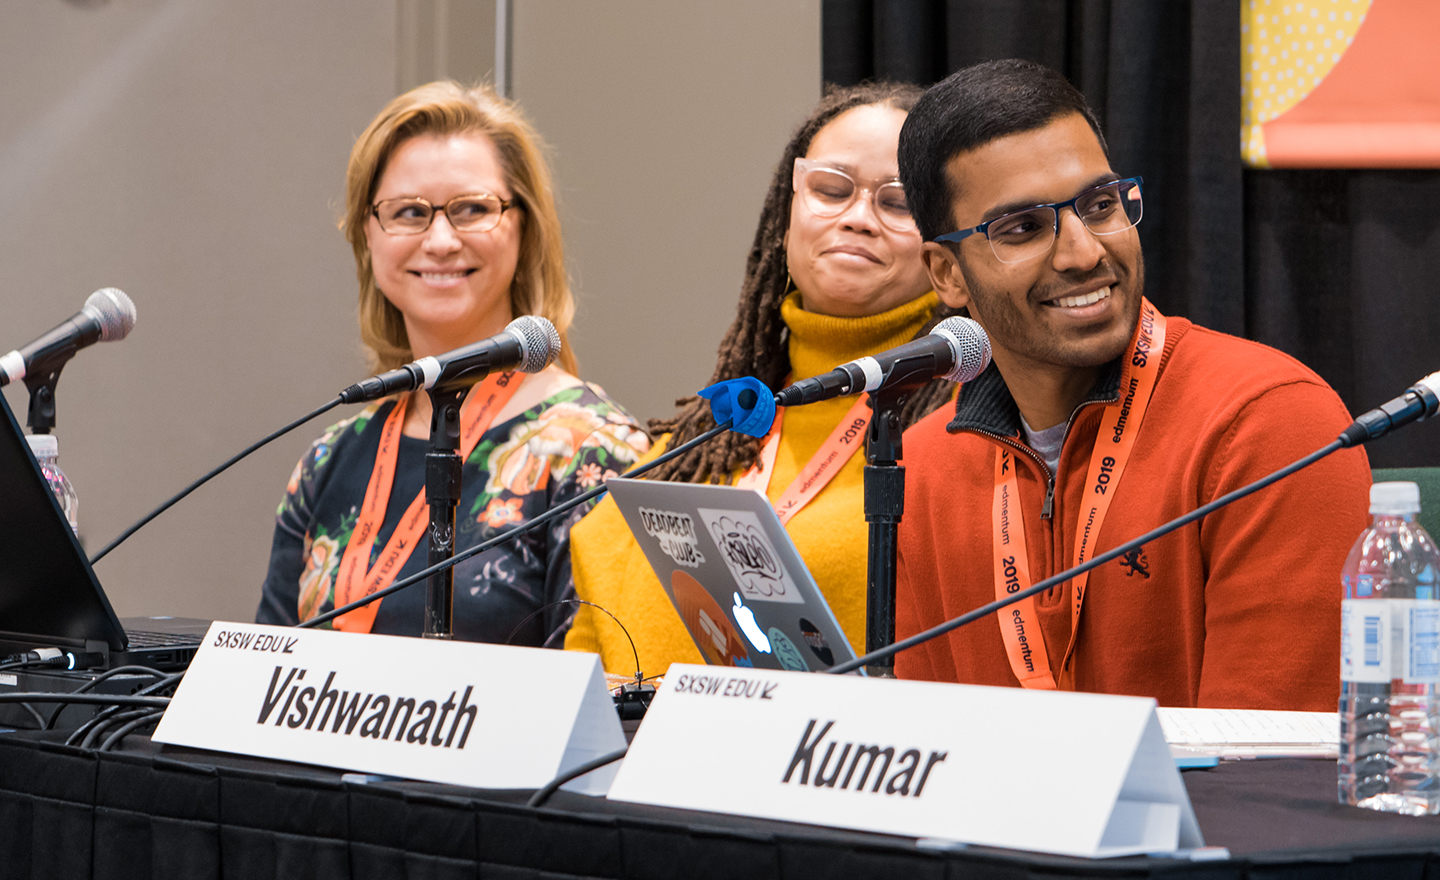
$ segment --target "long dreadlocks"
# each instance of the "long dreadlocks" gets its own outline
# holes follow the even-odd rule
[[[844,88],[830,87],[810,118],[801,125],[786,148],[772,178],[750,253],[735,320],[723,338],[711,384],[744,376],[754,376],[778,392],[791,369],[780,308],[788,287],[789,275],[784,241],[791,212],[793,166],[796,158],[804,156],[817,133],[840,114],[860,106],[883,104],[908,112],[924,91],[915,85],[880,82]],[[759,454],[759,439],[729,432],[654,471],[653,479],[687,482],[725,482],[736,469],[750,466]],[[653,434],[672,433],[671,448],[715,427],[708,402],[696,396],[675,401],[680,411],[669,419],[650,419],[649,426]],[[907,427],[948,400],[954,385],[936,379],[911,395],[902,412],[902,424]],[[959,312],[940,305],[917,337],[928,333],[939,320]]]

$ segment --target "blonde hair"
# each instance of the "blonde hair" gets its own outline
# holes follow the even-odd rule
[[[512,315],[537,315],[552,321],[562,339],[561,367],[574,374],[579,368],[566,334],[576,310],[565,268],[560,226],[543,141],[515,104],[500,97],[488,85],[467,89],[449,80],[422,85],[392,100],[358,137],[349,158],[346,183],[346,212],[340,227],[354,250],[359,286],[359,320],[361,337],[377,370],[393,369],[413,359],[402,313],[382,294],[376,283],[365,231],[376,188],[390,158],[401,143],[417,136],[434,135],[481,134],[494,145],[514,201],[523,209],[518,261],[510,289]]]

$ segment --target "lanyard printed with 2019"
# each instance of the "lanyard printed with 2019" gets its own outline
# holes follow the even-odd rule
[[[1127,351],[1129,385],[1121,390],[1120,399],[1105,408],[1085,481],[1086,493],[1077,517],[1073,565],[1079,565],[1094,554],[1094,547],[1121,477],[1127,465],[1156,382],[1166,335],[1166,319],[1142,298],[1138,333]],[[1033,583],[1029,570],[1025,531],[1012,451],[1002,446],[996,452],[992,516],[995,596],[998,600],[1027,588]],[[1033,597],[1028,597],[998,612],[1002,636],[1012,670],[1024,688],[1057,689]],[[1064,658],[1067,665],[1073,655],[1089,573],[1072,578],[1071,634]]]
[[[862,394],[773,505],[783,525],[819,494],[863,445],[871,416],[867,394]],[[773,473],[783,423],[784,409],[778,408],[772,426],[763,443],[760,454],[749,470],[735,481],[736,487],[753,489],[765,493]]]

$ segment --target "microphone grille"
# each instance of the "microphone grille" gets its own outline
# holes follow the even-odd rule
[[[972,381],[988,367],[991,361],[991,347],[988,336],[980,325],[969,317],[953,316],[942,321],[931,331],[931,335],[940,335],[950,339],[955,355],[954,367],[942,377],[948,381],[959,383]]]
[[[136,310],[131,298],[118,288],[108,287],[96,291],[89,296],[82,310],[91,315],[99,324],[101,332],[100,341],[113,341],[125,338],[134,326],[136,319]]]
[[[520,341],[522,352],[522,359],[517,369],[527,373],[534,373],[543,370],[557,359],[561,350],[561,344],[558,332],[552,323],[543,317],[527,315],[515,319],[505,328]]]

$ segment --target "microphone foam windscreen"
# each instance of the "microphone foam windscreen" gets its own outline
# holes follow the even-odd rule
[[[111,287],[94,291],[87,300],[83,309],[95,319],[101,328],[100,341],[112,341],[125,338],[134,326],[136,318],[136,309],[131,299],[122,290]]]
[[[558,358],[561,348],[561,344],[558,332],[551,322],[543,317],[526,315],[515,319],[505,328],[520,340],[523,354],[523,359],[517,368],[524,372],[535,373],[546,368]]]
[[[942,321],[931,331],[931,335],[942,335],[950,340],[955,354],[955,365],[943,378],[949,381],[959,383],[972,381],[986,369],[991,361],[991,347],[988,336],[980,325],[969,317],[953,316]]]

